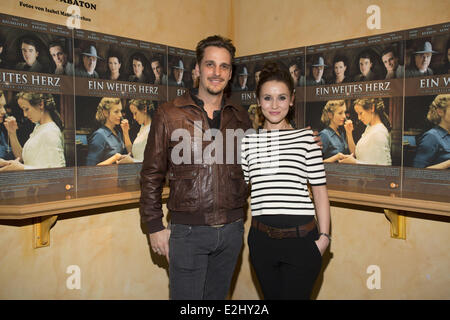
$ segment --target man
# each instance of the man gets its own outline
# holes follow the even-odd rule
[[[432,45],[430,41],[426,41],[421,43],[420,47],[414,53],[414,65],[406,70],[405,77],[415,77],[430,76],[434,74],[433,70],[429,66],[431,62],[432,54],[437,52],[432,49]]]
[[[256,90],[256,86],[257,86],[259,81],[261,72],[261,69],[258,65],[256,68],[255,66],[254,79],[254,88],[252,89]]]
[[[199,75],[199,87],[161,106],[155,113],[146,147],[141,174],[141,221],[146,227],[152,249],[158,254],[166,256],[169,262],[170,299],[225,299],[227,295],[237,259],[242,246],[244,207],[247,197],[247,189],[240,164],[237,162],[240,152],[240,139],[251,126],[247,111],[241,107],[232,105],[224,100],[224,90],[232,76],[232,64],[235,53],[235,48],[230,40],[217,36],[211,36],[199,42],[196,49],[197,59],[196,69]],[[170,185],[170,193],[167,205],[171,218],[170,229],[166,229],[162,222],[162,213],[161,193],[167,172]],[[212,139],[216,147],[213,157],[211,151]],[[180,144],[183,145],[181,162]],[[179,141],[180,134],[184,138]]]
[[[198,72],[194,66],[191,71],[191,87],[194,88],[198,88],[199,84],[199,76]]]
[[[308,86],[312,86],[325,84],[325,81],[323,77],[324,69],[328,65],[325,65],[323,56],[316,56],[315,58],[314,56],[311,66],[311,76],[306,77],[306,85]]]
[[[103,59],[97,55],[97,51],[95,47],[96,46],[90,45],[87,51],[81,53],[82,57],[83,68],[81,69],[76,69],[75,71],[75,75],[79,77],[95,78],[99,78],[99,74],[95,71],[97,60],[98,59]]]
[[[248,77],[248,71],[246,66],[243,66],[239,67],[237,83],[234,87],[233,89],[236,91],[248,91],[249,89],[247,85]]]
[[[391,47],[384,50],[381,55],[382,61],[386,69],[386,75],[385,79],[403,78],[405,69],[404,70],[404,66],[400,65],[399,64],[398,60],[399,60],[396,54],[394,49]]]
[[[143,83],[147,83],[148,81],[147,73],[146,68],[148,60],[146,58],[143,54],[138,52],[133,55],[131,59],[132,61],[132,66],[133,74],[129,76],[128,81],[133,82]]]
[[[16,67],[17,70],[20,70],[32,72],[45,72],[44,67],[38,60],[39,52],[39,48],[38,44],[35,40],[28,38],[24,38],[21,42],[21,50],[24,61],[17,64]]]
[[[155,78],[154,84],[159,85],[167,85],[167,75],[163,73],[161,62],[159,59],[160,58],[154,58],[151,62],[151,67],[154,74]]]
[[[373,58],[371,53],[367,51],[363,51],[359,56],[359,60],[358,58],[359,64],[360,74],[356,75],[354,79],[356,81],[367,81],[376,80],[376,76],[374,72],[372,71],[373,65]]]
[[[68,55],[62,42],[52,42],[49,46],[49,52],[54,62],[56,67],[53,73],[60,75],[67,75],[71,76],[74,75],[74,68],[73,64],[68,61]]]
[[[294,82],[294,87],[301,86],[302,86],[306,83],[305,82],[304,76],[301,75],[301,71],[296,62],[294,62],[289,65],[289,71]]]
[[[184,68],[184,64],[182,60],[178,59],[175,65],[172,66],[172,75],[168,82],[168,85],[171,86],[185,87],[184,80],[183,82]]]

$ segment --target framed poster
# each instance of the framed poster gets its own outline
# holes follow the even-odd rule
[[[406,31],[406,55],[407,67],[405,77],[405,107],[404,128],[402,141],[403,147],[403,191],[432,195],[440,198],[447,197],[450,192],[450,139],[449,131],[450,125],[449,111],[450,97],[449,51],[450,45],[450,24],[443,24],[413,29]]]
[[[140,171],[145,147],[153,115],[158,106],[167,100],[167,77],[163,67],[167,65],[167,46],[80,30],[75,30],[74,46],[76,65],[75,82],[76,143],[77,175],[77,191],[95,190],[99,193],[139,190]]]
[[[38,201],[49,196],[53,199],[64,199],[75,192],[75,151],[74,147],[75,135],[74,122],[73,75],[72,45],[73,41],[72,32],[65,27],[1,14],[0,19],[0,185],[0,199],[32,198]]]

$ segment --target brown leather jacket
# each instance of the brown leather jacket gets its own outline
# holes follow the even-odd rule
[[[240,141],[251,126],[247,111],[243,108],[226,103],[222,107],[220,126],[223,142],[216,135],[216,156],[222,147],[223,155],[216,162],[211,155],[211,139],[201,139],[209,127],[206,112],[193,101],[192,96],[188,93],[161,106],[154,115],[144,155],[144,159],[141,174],[141,193],[140,204],[141,222],[148,228],[144,232],[153,233],[164,229],[162,221],[163,216],[161,194],[167,172],[169,179],[170,193],[167,205],[170,213],[172,223],[195,225],[214,225],[230,223],[244,216],[243,207],[247,199],[248,189],[244,179],[240,163],[236,160],[240,158]],[[189,133],[188,139],[181,139],[177,129],[185,129],[184,133]],[[233,135],[236,129],[241,129],[240,135]],[[186,161],[180,163],[180,155],[184,156]],[[234,129],[229,131],[227,136],[227,129]]]

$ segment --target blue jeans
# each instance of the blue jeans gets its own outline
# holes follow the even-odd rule
[[[243,220],[241,219],[232,223],[226,224],[220,227],[172,224],[169,245],[169,271],[170,299],[175,300],[222,300],[226,298],[234,271],[238,256],[242,247],[244,227]]]

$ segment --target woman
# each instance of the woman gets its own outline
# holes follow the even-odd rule
[[[3,124],[4,121],[7,116],[6,113],[5,107],[6,103],[6,99],[4,93],[0,89],[0,161],[3,162],[2,160],[13,160],[14,158],[8,137],[8,135],[6,129]]]
[[[142,162],[144,157],[144,153],[145,147],[147,143],[147,139],[149,134],[152,116],[154,111],[154,107],[153,103],[149,100],[139,99],[132,99],[130,102],[130,110],[133,114],[133,118],[141,127],[134,141],[131,146],[131,141],[129,135],[129,126],[128,122],[125,122],[121,125],[124,136],[124,141],[127,148],[131,148],[131,156],[129,155],[122,156],[118,163],[125,163]]]
[[[450,94],[444,94],[436,96],[429,108],[429,111],[426,118],[435,125],[434,127],[423,134],[419,140],[416,155],[413,162],[413,166],[420,168],[442,169],[446,169],[450,168],[450,108]]]
[[[122,123],[122,104],[119,98],[114,98],[104,97],[101,100],[97,108],[96,119],[102,126],[93,133],[89,138],[88,153],[86,163],[86,165],[106,165],[116,163],[121,158],[121,154],[126,154],[127,152],[122,134],[116,127]],[[127,151],[130,152],[131,148]],[[128,120],[123,120],[125,122]]]
[[[338,55],[334,57],[333,62],[333,67],[334,75],[332,79],[331,78],[331,83],[337,84],[342,83],[348,82],[350,81],[348,77],[347,76],[347,72],[348,62],[346,57],[342,55]]]
[[[350,153],[347,141],[353,141],[352,131],[343,129],[346,121],[346,106],[344,100],[329,100],[322,111],[321,122],[328,126],[319,133],[322,143],[322,147],[324,162],[336,162],[344,158],[344,155],[350,154]],[[346,128],[349,128],[348,123]]]
[[[315,142],[312,131],[306,129],[294,130],[288,119],[294,100],[294,83],[287,70],[281,70],[276,63],[268,63],[262,71],[256,91],[258,104],[264,118],[263,127],[256,133],[246,135],[242,142],[242,166],[246,182],[251,184],[251,197],[252,225],[248,238],[251,260],[262,288],[265,299],[309,299],[315,281],[320,271],[322,255],[329,244],[330,215],[324,167],[320,148]],[[312,187],[314,203],[310,199],[307,185],[308,181]],[[317,211],[320,233],[318,232],[314,215]]]
[[[12,150],[16,160],[9,161],[6,165],[4,163],[2,170],[6,171],[15,170],[50,168],[65,167],[64,147],[62,131],[63,126],[59,115],[56,109],[56,104],[52,95],[39,93],[27,92],[22,91],[17,94],[17,101],[19,106],[23,111],[25,117],[35,124],[34,129],[22,148],[16,133],[18,127],[15,117],[8,117],[5,122],[5,126],[8,132]],[[23,160],[22,164],[19,158]]]
[[[126,78],[121,72],[122,59],[120,54],[118,52],[112,51],[108,54],[107,60],[108,66],[108,70],[106,74],[106,79],[113,80],[117,80],[124,81],[128,80]]]
[[[391,130],[389,119],[385,112],[384,101],[380,98],[371,98],[369,99],[357,99],[354,103],[354,109],[358,116],[358,119],[366,125],[366,129],[355,146],[354,142],[349,140],[349,148],[352,154],[339,161],[340,163],[344,163],[378,165],[392,165],[390,149],[391,140],[389,131]],[[351,123],[346,130],[353,131],[353,126]]]

